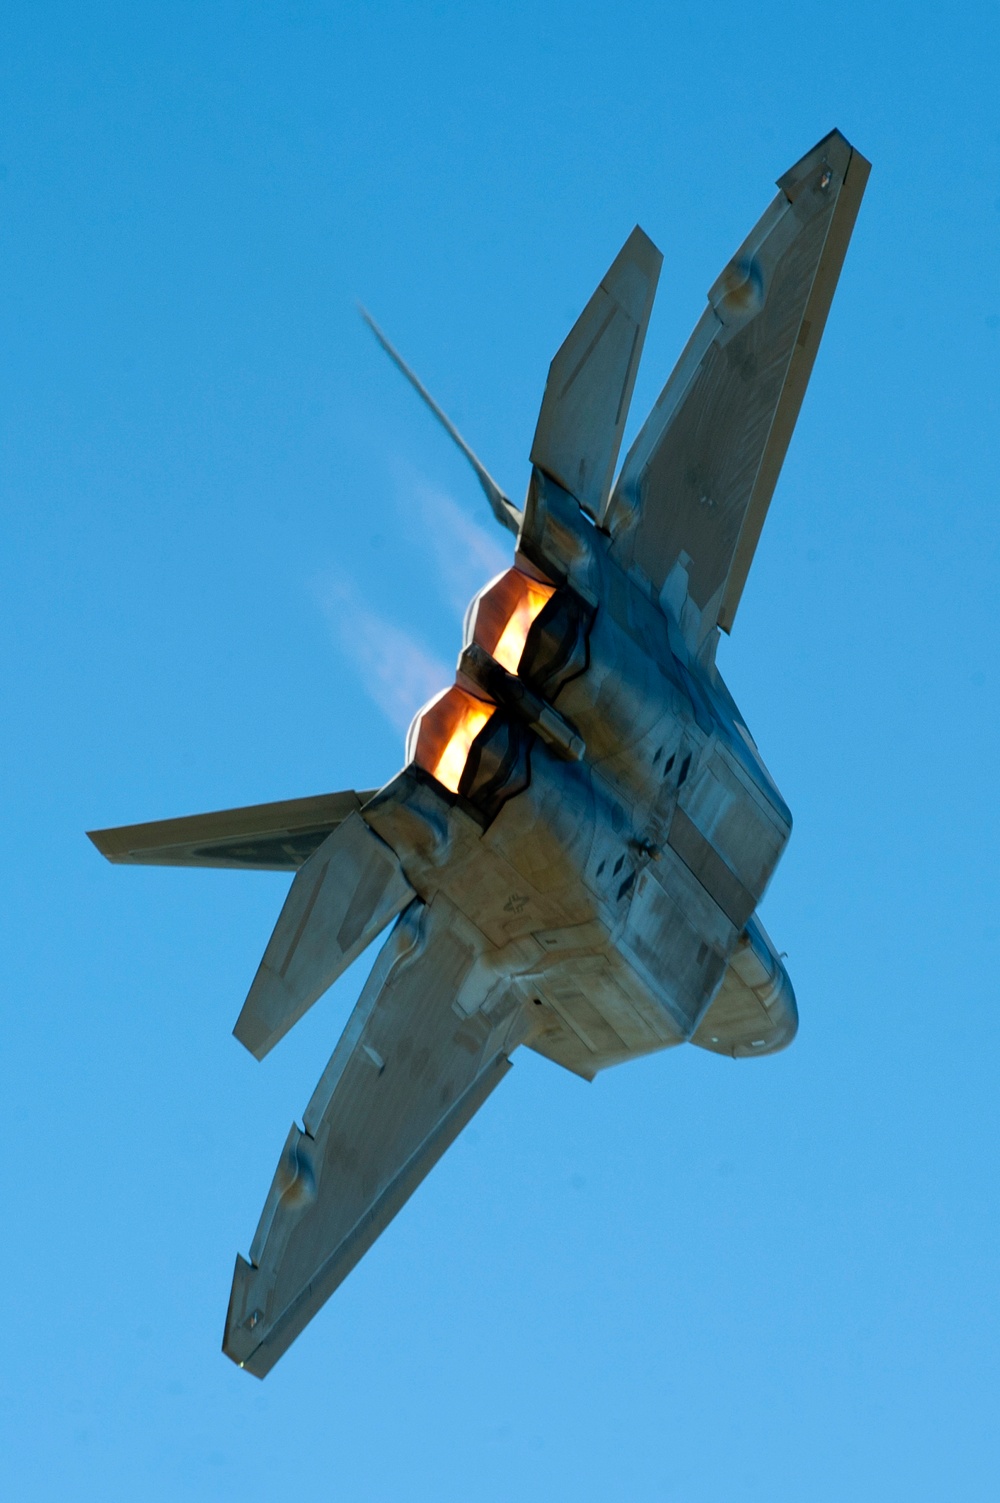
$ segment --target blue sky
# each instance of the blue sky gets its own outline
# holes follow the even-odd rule
[[[7,3],[0,26],[2,789],[4,809],[0,1471],[4,1497],[31,1500],[479,1499],[974,1503],[998,1496],[998,1365],[997,626],[1000,337],[1000,21],[995,5],[535,5]],[[505,555],[473,477],[376,347],[353,308],[368,305],[510,494],[519,497],[548,361],[635,221],[666,256],[629,431],[651,405],[723,264],[772,196],[774,179],[835,124],[873,160],[873,174],[810,388],[722,668],[796,818],[794,836],[763,907],[800,997],[801,1035],[785,1055],[742,1065],[684,1049],[581,1082],[528,1053],[393,1226],[262,1386],[218,1352],[234,1257],[248,1247],[288,1124],[302,1112],[371,962],[356,965],[262,1066],[229,1035],[287,886],[279,875],[112,869],[82,835],[89,828],[384,781],[399,767],[408,714],[451,675],[465,600]]]

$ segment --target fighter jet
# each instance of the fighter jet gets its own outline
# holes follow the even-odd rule
[[[382,342],[470,460],[496,520],[514,536],[513,563],[470,602],[455,680],[417,714],[407,736],[404,767],[387,785],[92,833],[97,848],[113,862],[287,870],[296,874],[233,1031],[261,1060],[381,932],[393,925],[302,1119],[289,1133],[248,1256],[237,1258],[222,1348],[241,1367],[262,1378],[369,1248],[527,1047],[586,1080],[633,1057],[687,1043],[735,1059],[769,1055],[794,1039],[798,1017],[791,981],[756,911],[791,831],[791,816],[715,663],[720,631],[730,632],[795,423],[870,170],[868,162],[834,131],[779,179],[777,196],[708,292],[708,305],[618,473],[614,473],[663,257],[637,226],[552,361],[530,453],[531,473],[523,508],[509,499],[381,334]]]

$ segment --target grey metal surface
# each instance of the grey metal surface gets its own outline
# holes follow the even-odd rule
[[[355,811],[324,840],[295,877],[235,1028],[235,1036],[260,1060],[415,896],[392,849],[374,834]]]
[[[869,171],[869,164],[835,131],[779,180],[780,192],[709,291],[709,305],[624,463],[606,519],[624,567],[639,569],[659,591],[676,568],[687,577],[676,581],[674,600],[682,600],[681,623],[694,648],[717,623],[729,631],[813,363]]]
[[[520,1043],[585,1079],[627,1059],[687,1042],[736,1059],[775,1052],[793,1040],[799,1015],[789,977],[756,912],[791,832],[791,816],[714,661],[719,629],[730,627],[808,376],[869,167],[835,132],[780,179],[778,197],[711,291],[709,308],[610,490],[659,265],[659,252],[636,229],[553,363],[532,450],[532,472],[523,512],[509,504],[433,402],[432,406],[472,463],[502,524],[518,527],[514,565],[483,589],[469,608],[456,680],[415,717],[402,771],[375,794],[347,794],[98,833],[91,838],[111,860],[299,867],[235,1032],[260,1058],[388,923],[397,918],[299,1128],[291,1129],[248,1257],[237,1260],[223,1348],[237,1362],[262,1377],[384,1228],[501,1077]]]
[[[700,1047],[737,1058],[777,1052],[791,1042],[797,1029],[798,1015],[794,993],[785,968],[759,920],[755,917],[749,920],[732,955],[720,988],[691,1040]]]
[[[594,519],[601,517],[609,495],[662,262],[662,254],[637,225],[551,363],[530,456],[532,462],[568,490]]]
[[[507,1070],[509,1054],[523,1032],[522,1015],[499,976],[477,965],[481,943],[472,926],[461,926],[443,899],[429,906],[416,902],[396,924],[304,1116],[304,1131],[291,1127],[250,1252],[250,1262],[238,1260],[224,1338],[224,1351],[259,1377],[264,1375],[395,1214]],[[469,1015],[454,1006],[461,994]]]
[[[99,851],[114,863],[168,865],[277,870],[296,870],[338,825],[372,796],[375,790],[358,793],[346,791],[96,831],[87,833]]]

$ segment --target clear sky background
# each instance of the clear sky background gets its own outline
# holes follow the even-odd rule
[[[21,1500],[629,1500],[677,1503],[975,1503],[1000,1497],[998,1306],[998,457],[1000,446],[1000,22],[995,4],[611,4],[7,3],[0,21],[3,952],[0,1070],[0,1493]],[[797,821],[763,912],[798,989],[802,1030],[787,1054],[738,1064],[687,1048],[615,1070],[588,1086],[528,1052],[389,1230],[262,1386],[219,1354],[234,1257],[247,1250],[289,1123],[301,1114],[372,961],[368,954],[261,1065],[229,1034],[288,886],[280,875],[110,868],[89,845],[84,829],[383,782],[398,769],[409,714],[451,676],[465,600],[509,555],[471,474],[364,330],[353,300],[368,304],[508,492],[519,498],[548,362],[635,221],[662,247],[665,265],[629,424],[634,434],[704,306],[706,289],[773,195],[775,178],[836,124],[875,164],[806,402],[722,667]]]

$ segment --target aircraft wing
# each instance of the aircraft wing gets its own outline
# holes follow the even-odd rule
[[[303,1132],[291,1128],[250,1252],[250,1262],[238,1256],[223,1343],[223,1352],[256,1376],[263,1377],[364,1254],[509,1069],[509,1054],[523,1036],[523,1011],[506,982],[484,963],[485,940],[440,897],[430,907],[415,901],[400,918],[387,941],[306,1112]]]
[[[871,166],[837,131],[830,134],[778,181],[780,192],[709,293],[709,305],[625,461],[608,508],[607,522],[620,563],[645,575],[673,607],[693,647],[717,624],[729,632],[804,394]]]
[[[88,832],[97,849],[112,863],[278,870],[296,870],[348,816],[374,796],[375,789],[361,792],[347,791]]]

